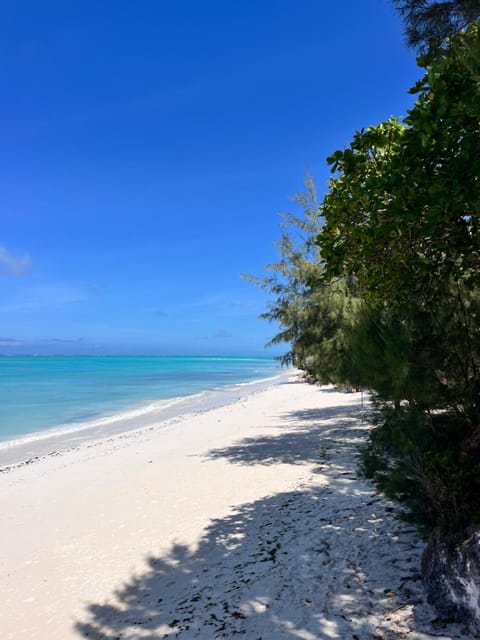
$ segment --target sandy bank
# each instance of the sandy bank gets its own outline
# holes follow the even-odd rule
[[[356,638],[463,638],[460,628],[438,621],[423,599],[418,570],[422,545],[411,528],[395,519],[393,508],[356,475],[356,449],[365,439],[367,428],[361,421],[360,394],[343,394],[291,381],[210,411],[173,420],[166,425],[76,449],[0,475],[0,626],[3,640],[97,638],[158,638],[205,639],[243,637],[254,640]]]

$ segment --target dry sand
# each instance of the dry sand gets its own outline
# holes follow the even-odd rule
[[[422,543],[412,528],[396,518],[396,509],[356,475],[356,453],[369,431],[363,422],[359,394],[346,394],[301,383],[293,376],[289,382],[238,399],[228,406],[175,419],[163,424],[47,457],[0,474],[0,636],[2,640],[137,639],[177,638],[209,640],[242,636],[249,640],[326,639],[467,638],[460,627],[438,619],[425,601],[418,572]]]

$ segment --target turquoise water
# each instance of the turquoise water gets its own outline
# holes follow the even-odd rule
[[[101,419],[108,415],[119,414],[127,410],[147,408],[150,403],[221,389],[248,382],[272,377],[279,374],[279,365],[272,359],[264,358],[214,357],[118,356],[0,356],[0,441],[12,440],[47,429],[72,426]]]

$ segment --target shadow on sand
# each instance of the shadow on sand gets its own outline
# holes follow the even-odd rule
[[[375,494],[371,487],[356,477],[355,460],[358,444],[364,440],[366,427],[359,420],[359,406],[343,406],[314,411],[293,412],[284,416],[286,431],[270,437],[250,438],[224,449],[210,451],[209,458],[226,458],[235,464],[315,464],[317,472],[295,491],[277,494],[235,508],[229,516],[211,521],[196,548],[174,545],[166,556],[146,558],[146,569],[142,575],[131,576],[104,604],[89,604],[83,619],[75,623],[77,635],[96,640],[177,638],[210,640],[241,636],[249,640],[275,640],[300,638],[310,640],[397,638],[411,631],[404,626],[406,617],[416,625],[415,616],[425,617],[418,572],[420,545],[415,534],[393,516],[393,508]],[[409,603],[417,601],[413,611]]]
[[[365,424],[362,430],[359,426],[359,407],[355,406],[346,410],[344,405],[320,409],[296,411],[284,416],[289,428],[284,433],[252,438],[247,438],[226,448],[213,450],[207,455],[210,459],[225,458],[233,463],[247,465],[291,464],[320,463],[333,446],[337,456],[342,457],[342,452],[357,455],[356,446],[365,442],[365,434],[368,428]],[[350,465],[348,474],[356,474],[355,466]],[[340,436],[345,430],[349,439]]]

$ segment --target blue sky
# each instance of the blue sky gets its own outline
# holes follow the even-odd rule
[[[413,101],[406,91],[420,76],[413,53],[404,46],[400,22],[388,0],[245,0],[238,2],[203,0],[101,0],[25,2],[4,0],[0,12],[1,50],[0,151],[0,353],[106,353],[257,354],[275,332],[275,327],[256,318],[267,305],[267,296],[239,277],[242,272],[260,275],[265,264],[276,259],[274,244],[279,235],[279,211],[294,210],[290,199],[302,186],[307,165],[315,178],[320,194],[325,190],[329,173],[324,158],[349,142],[355,130],[405,112]]]

